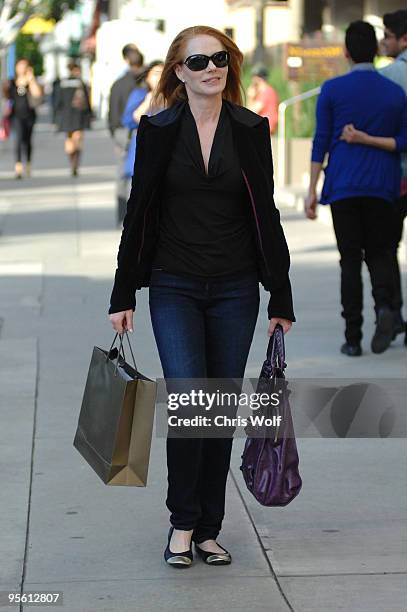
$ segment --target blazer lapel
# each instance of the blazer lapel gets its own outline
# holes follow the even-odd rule
[[[168,166],[180,124],[180,120],[185,107],[186,102],[180,102],[164,112],[149,118],[146,128],[146,163],[145,167],[147,176],[143,176],[145,185],[148,190],[154,188],[160,181]],[[229,111],[233,135],[238,151],[241,166],[250,182],[255,188],[264,172],[265,161],[261,156],[260,151],[262,144],[255,142],[261,135],[256,127],[264,118],[251,114],[248,119],[247,112],[243,113],[241,109],[226,101],[226,106]]]
[[[176,137],[179,126],[179,122],[178,121],[162,127],[149,126],[148,131],[146,134],[146,164],[149,171],[154,179],[155,180],[157,176],[157,172],[161,173],[162,170],[167,167],[172,151],[174,141]]]

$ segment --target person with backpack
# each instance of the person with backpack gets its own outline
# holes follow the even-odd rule
[[[77,176],[81,154],[83,146],[83,132],[91,127],[92,110],[91,107],[88,88],[81,76],[81,69],[79,64],[74,61],[69,61],[68,68],[69,73],[67,77],[60,80],[55,92],[55,118],[58,131],[66,132],[65,151],[69,158],[72,176]]]

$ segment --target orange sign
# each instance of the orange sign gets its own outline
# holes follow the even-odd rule
[[[298,44],[288,43],[285,46],[284,60],[286,75],[289,80],[314,82],[328,79],[338,75],[346,71],[346,62],[343,50],[343,45],[339,43],[313,44],[307,42]]]

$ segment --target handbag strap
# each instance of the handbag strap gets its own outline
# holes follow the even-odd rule
[[[273,368],[278,368],[283,371],[287,365],[285,362],[285,351],[284,334],[282,326],[278,323],[275,327],[274,331],[269,340],[267,351],[267,359],[270,363]]]

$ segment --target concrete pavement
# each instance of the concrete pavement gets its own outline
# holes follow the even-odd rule
[[[287,508],[262,508],[246,490],[239,469],[243,440],[236,439],[227,493],[227,513],[220,541],[235,557],[230,567],[210,568],[197,560],[193,567],[182,573],[167,567],[162,558],[168,526],[165,498],[165,441],[154,438],[147,489],[104,486],[72,446],[92,346],[109,347],[113,336],[107,314],[120,232],[115,226],[114,193],[114,163],[107,134],[101,130],[86,135],[85,169],[76,181],[66,173],[61,139],[45,131],[37,134],[37,152],[32,179],[16,182],[10,176],[11,156],[6,146],[0,165],[1,194],[0,199],[0,482],[1,556],[0,589],[63,591],[66,612],[152,611],[172,607],[197,610],[257,610],[309,612],[405,612],[407,597],[407,451],[404,439],[298,439],[303,491]],[[371,355],[368,348],[374,325],[370,298],[366,292],[365,357],[354,361],[339,354],[343,326],[338,313],[338,258],[331,229],[328,224],[307,222],[296,210],[283,210],[283,220],[292,255],[292,275],[297,323],[286,339],[289,377],[406,377],[407,351],[399,338],[383,356]],[[133,344],[141,371],[151,377],[162,376],[149,318],[147,289],[139,292]],[[245,375],[258,376],[267,343],[266,293],[262,291],[261,311]]]

